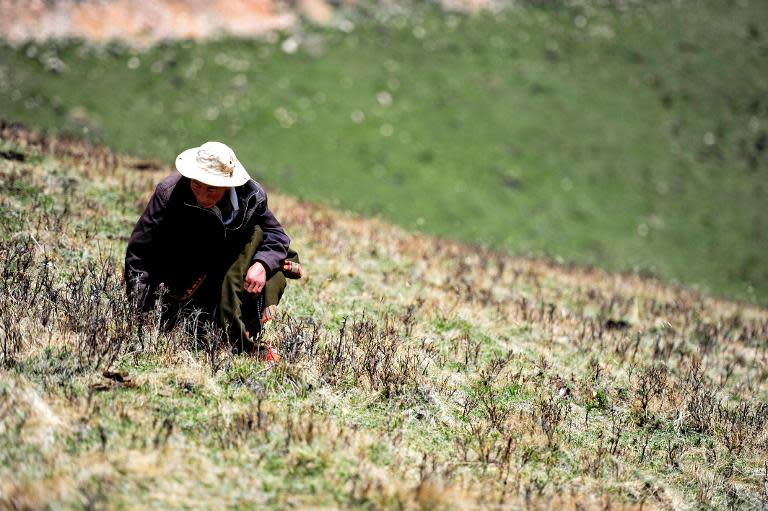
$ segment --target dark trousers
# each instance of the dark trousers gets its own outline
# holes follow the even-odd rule
[[[267,278],[266,283],[261,293],[257,295],[247,292],[243,288],[245,276],[253,262],[253,258],[263,239],[263,231],[257,226],[253,235],[241,252],[229,266],[224,274],[215,275],[209,274],[190,300],[182,303],[171,299],[167,302],[166,316],[171,324],[175,324],[181,315],[195,311],[203,321],[212,321],[221,327],[236,351],[251,351],[256,347],[262,331],[261,317],[265,308],[279,303],[287,284],[286,276],[279,270]],[[287,260],[299,262],[298,254],[289,248]]]

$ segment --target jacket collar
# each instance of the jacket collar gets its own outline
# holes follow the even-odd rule
[[[258,207],[260,203],[264,201],[266,196],[261,185],[251,179],[244,184],[230,189],[230,192],[233,205],[237,204],[230,221],[227,225],[227,228],[236,229],[247,223]],[[190,186],[190,179],[182,176],[176,186],[181,188],[181,197],[184,205],[204,211],[208,211],[218,217],[223,223],[224,221],[218,207],[214,207],[209,209],[202,208],[198,205]]]

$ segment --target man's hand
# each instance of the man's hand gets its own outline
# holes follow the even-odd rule
[[[244,290],[250,293],[257,294],[261,292],[266,282],[266,271],[262,263],[256,261],[248,270],[245,277],[243,286]]]

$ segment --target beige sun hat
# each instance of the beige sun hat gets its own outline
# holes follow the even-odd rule
[[[250,178],[249,174],[237,158],[233,150],[225,144],[214,141],[210,141],[198,147],[187,149],[177,156],[175,164],[178,171],[185,177],[196,180],[211,186],[224,187],[235,187],[245,184]]]

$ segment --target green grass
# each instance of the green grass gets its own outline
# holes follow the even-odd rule
[[[609,7],[521,7],[496,15],[461,16],[414,6],[410,16],[381,21],[360,19],[351,34],[303,26],[303,44],[295,55],[281,52],[280,42],[229,40],[197,44],[166,42],[140,52],[115,44],[99,50],[74,41],[0,48],[0,115],[54,131],[92,138],[123,151],[172,162],[178,151],[217,138],[232,145],[252,175],[270,186],[303,198],[382,217],[412,229],[527,254],[542,254],[615,270],[643,270],[718,294],[763,302],[768,301],[768,208],[766,128],[768,122],[767,37],[755,20],[768,18],[768,4],[689,0],[675,4],[650,2],[624,9]],[[48,70],[54,57],[66,64],[63,73]],[[107,218],[105,228],[116,228]]]
[[[93,156],[82,158],[81,142],[47,141],[58,148],[58,156],[27,145],[31,134],[21,131],[0,142],[0,150],[20,153],[20,160],[0,159],[0,203],[18,222],[0,224],[3,291],[0,298],[0,508],[233,508],[450,509],[523,508],[604,509],[607,502],[627,506],[751,509],[765,502],[764,467],[768,459],[767,366],[758,349],[768,327],[767,309],[713,299],[646,280],[596,273],[489,253],[487,265],[467,265],[474,251],[274,194],[273,203],[308,264],[307,277],[291,283],[279,307],[284,314],[267,326],[267,339],[285,355],[285,362],[272,367],[223,347],[211,355],[182,331],[161,332],[153,319],[122,314],[125,298],[120,269],[124,245],[118,226],[136,216],[137,199],[149,193],[160,173],[139,173],[124,165],[104,171]],[[108,367],[128,375],[132,384],[116,384],[102,372]],[[627,317],[627,329],[601,329],[607,319]],[[116,231],[101,232],[95,227],[112,214]],[[463,266],[462,287],[450,284]],[[496,283],[491,297],[484,294],[488,281]],[[421,284],[403,287],[405,277]]]

